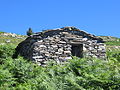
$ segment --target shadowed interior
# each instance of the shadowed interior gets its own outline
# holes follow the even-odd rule
[[[82,58],[83,56],[83,44],[79,44],[77,45],[72,45],[71,49],[73,50],[71,50],[72,56],[76,56]]]

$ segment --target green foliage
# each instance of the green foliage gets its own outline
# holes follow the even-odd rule
[[[31,28],[29,28],[27,32],[28,37],[29,36],[33,34],[33,32]]]
[[[11,44],[7,44],[5,45],[0,45],[0,64],[2,64],[5,59],[6,61],[6,58],[11,57],[12,57],[13,53],[14,53],[15,45]]]
[[[14,85],[15,83],[14,79],[15,81],[15,79],[11,73],[10,73],[8,69],[4,69],[4,66],[1,65],[0,68],[0,90],[6,90],[6,88],[8,88]],[[12,89],[12,88],[11,87],[11,89]]]
[[[5,32],[0,31],[0,35],[1,34]]]
[[[113,45],[120,46],[120,38],[119,41],[108,41],[107,40],[106,45],[115,46]]]
[[[38,65],[33,63],[33,62],[26,60],[19,56],[17,59],[13,59],[11,58],[14,51],[15,46],[11,45],[1,45],[0,48],[0,61],[2,62],[0,65],[0,90],[120,90],[120,62],[119,58],[120,56],[120,52],[107,52],[108,58],[107,56],[107,60],[103,60],[92,58],[84,58],[80,59],[76,57],[73,57],[73,59],[68,61],[61,65],[54,62],[49,62],[47,66],[45,67],[38,66]]]
[[[119,51],[117,50],[118,51],[115,50],[113,51],[107,51],[107,56],[108,60],[111,59],[112,60],[116,60],[120,62],[120,49]]]

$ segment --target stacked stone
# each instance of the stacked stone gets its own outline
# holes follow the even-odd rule
[[[37,62],[39,62],[43,64],[44,63],[49,60],[55,60],[59,63],[60,62],[67,61],[65,60],[71,59],[71,45],[70,45],[65,41],[62,40],[62,36],[61,38],[60,35],[56,35],[53,37],[49,37],[42,40],[40,40],[34,43],[33,46],[34,49],[31,51],[33,51],[33,55],[31,59]]]
[[[45,64],[47,60],[54,60],[59,63],[65,61],[69,59],[71,59],[72,53],[71,54],[72,46],[73,45],[78,45],[82,44],[83,46],[83,51],[84,57],[97,57],[104,58],[105,56],[105,44],[101,43],[98,43],[100,39],[95,38],[93,35],[87,34],[86,33],[82,31],[78,31],[78,30],[72,27],[65,27],[67,28],[58,29],[50,31],[46,31],[43,33],[37,33],[29,37],[24,41],[18,45],[19,50],[17,51],[21,54],[20,55],[24,56],[24,57],[34,61],[35,62],[39,63],[41,65]],[[75,31],[72,30],[75,29]]]
[[[84,53],[85,57],[90,57],[101,58],[105,58],[106,57],[105,52],[106,54],[105,45],[106,44],[101,43],[97,43],[97,41],[95,40],[93,41],[94,40],[89,41],[87,41],[89,42],[84,44],[84,49],[85,47],[84,51],[85,55]]]

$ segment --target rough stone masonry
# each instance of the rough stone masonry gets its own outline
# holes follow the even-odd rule
[[[89,34],[74,27],[65,27],[58,29],[48,30],[41,32],[36,33],[30,36],[25,40],[22,42],[17,46],[15,54],[13,56],[14,58],[18,56],[19,55],[23,56],[23,57],[33,61],[36,62],[41,65],[46,63],[46,61],[50,60],[54,60],[59,63],[60,62],[62,62],[72,58],[72,56],[76,56],[80,58],[85,57],[105,58],[106,54],[104,53],[106,52],[105,48],[105,44],[104,44],[102,39],[101,38],[97,38],[96,36]]]

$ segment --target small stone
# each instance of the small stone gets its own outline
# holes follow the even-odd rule
[[[89,47],[89,50],[94,50],[94,48],[93,47]]]
[[[94,58],[97,58],[97,56],[95,55],[91,56]]]
[[[71,54],[71,51],[64,51],[64,54]]]
[[[99,48],[104,49],[106,48],[103,46],[99,46]]]
[[[63,60],[65,58],[63,57],[59,57],[60,60]]]
[[[0,43],[0,45],[5,45],[5,43]]]
[[[49,57],[51,55],[49,54],[45,54],[45,56]]]
[[[87,51],[88,50],[84,47],[83,46],[83,51]]]
[[[61,52],[65,51],[61,48],[57,50],[59,51],[57,52]]]
[[[55,52],[55,54],[59,55],[63,54],[60,52]]]
[[[65,51],[71,51],[71,48],[64,48]]]
[[[44,40],[40,40],[36,42],[42,43],[43,41]]]
[[[44,45],[39,45],[40,48],[46,48],[46,46]]]
[[[6,40],[6,43],[10,43],[12,41],[10,40]]]
[[[72,57],[65,57],[66,60],[72,59]]]
[[[66,37],[66,39],[71,40],[75,40],[77,38],[75,37],[71,37],[73,36],[69,37]]]
[[[44,53],[45,54],[50,53],[44,50],[41,51],[40,52],[40,53]]]
[[[100,51],[103,53],[104,53],[107,51],[105,50]]]
[[[55,59],[59,57],[57,56],[50,56]]]
[[[63,47],[63,44],[58,44],[59,49],[60,48]]]
[[[35,56],[32,58],[36,59],[40,59],[44,57],[42,56]]]
[[[55,48],[59,47],[56,45],[51,45],[51,47]]]
[[[66,42],[62,41],[57,42],[61,44],[66,44]]]
[[[97,50],[92,50],[94,51],[90,51],[93,53],[97,53]]]
[[[94,48],[97,49],[99,47],[95,45]]]
[[[38,62],[42,62],[44,60],[42,59],[37,59]]]
[[[62,34],[66,35],[70,33],[66,32],[62,32],[61,34]]]

